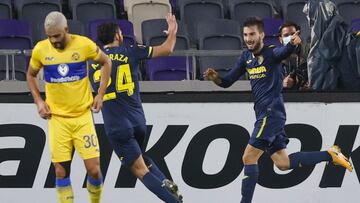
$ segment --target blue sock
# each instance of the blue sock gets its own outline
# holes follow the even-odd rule
[[[146,187],[153,193],[156,195],[162,200],[167,203],[179,203],[179,202],[175,196],[166,188],[162,186],[162,181],[159,180],[155,175],[150,172],[143,176],[142,180],[141,180]]]
[[[65,177],[67,178],[59,179],[61,178],[56,178],[56,188],[58,200],[58,202],[67,203],[73,203],[74,197],[73,191],[71,186],[71,182],[69,177]]]
[[[144,160],[150,171],[152,173],[158,178],[162,181],[165,179],[167,179],[166,177],[160,170],[155,163],[150,157],[143,155]]]
[[[315,152],[297,152],[289,155],[290,165],[290,169],[293,169],[298,167],[307,166],[311,166],[324,161],[331,161],[332,159],[330,154],[326,151],[319,151]]]
[[[101,176],[99,179],[95,179],[91,178],[88,174],[87,179],[87,180],[91,185],[95,186],[99,186],[103,183],[103,179]]]
[[[64,187],[71,186],[71,182],[69,177],[61,179],[60,178],[56,178],[55,186],[56,185],[58,187]]]
[[[240,203],[251,203],[252,199],[256,184],[258,179],[259,173],[258,165],[256,164],[252,164],[254,165],[244,165],[244,177],[242,181],[242,187],[241,191],[242,195],[242,198]]]

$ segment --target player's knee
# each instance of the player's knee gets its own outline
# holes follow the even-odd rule
[[[55,166],[55,174],[57,178],[65,178],[66,174],[66,171],[64,169],[56,168]]]
[[[149,171],[148,167],[144,164],[137,164],[136,162],[130,166],[130,169],[133,174],[138,178],[142,179],[142,177],[146,175]]]
[[[67,172],[65,168],[58,163],[56,163],[54,164],[55,172],[56,177],[61,179],[69,176],[69,174],[68,176],[69,172]]]
[[[276,165],[276,166],[279,170],[284,171],[289,170],[289,165],[287,163],[283,162],[278,162],[274,164]]]
[[[245,165],[256,164],[257,162],[256,156],[254,156],[250,154],[245,153],[242,158],[243,162]]]
[[[101,177],[101,173],[100,166],[98,165],[95,165],[87,167],[87,173],[90,177],[95,178],[97,179]]]
[[[146,168],[140,168],[142,169],[137,169],[133,171],[133,173],[137,178],[141,179],[150,171]]]

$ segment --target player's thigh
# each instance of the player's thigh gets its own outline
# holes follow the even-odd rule
[[[245,149],[243,156],[243,160],[244,164],[256,164],[259,158],[260,158],[264,151],[261,149],[259,149],[249,144],[248,144],[246,148]]]
[[[265,151],[269,145],[269,142],[271,142],[271,138],[273,135],[270,124],[269,123],[268,119],[265,115],[265,117],[259,119],[255,122],[253,131],[250,137],[248,144],[249,144],[245,150],[243,159],[248,157],[252,157],[256,156],[257,158],[257,154],[255,154],[258,150]]]
[[[284,129],[279,132],[281,133],[276,134],[275,138],[271,143],[269,147],[267,148],[267,152],[271,155],[281,150],[286,149],[287,145],[289,142],[289,140],[285,133],[285,131]]]
[[[254,129],[250,138],[249,143],[251,145],[254,147],[262,150],[268,152],[270,147],[274,144],[273,143],[278,141],[278,135],[284,134],[284,130],[285,120],[272,117],[273,116],[266,116],[264,117],[259,119],[255,122]],[[278,150],[274,148],[270,150]],[[273,151],[269,154],[271,154],[275,151]]]
[[[130,129],[125,129],[117,130],[112,133],[108,135],[109,140],[115,152],[123,164],[130,166],[142,153],[141,149],[137,141],[134,136],[134,129],[132,128],[128,128]]]
[[[51,156],[51,161],[54,163],[60,162],[64,162],[68,161],[72,159],[73,146],[72,137],[72,132],[71,125],[69,125],[69,120],[70,119],[61,117],[55,116],[54,115],[49,119],[48,123],[49,137],[49,144]]]
[[[86,113],[79,117],[74,119],[73,123],[75,128],[73,135],[73,140],[75,149],[83,160],[99,157],[100,155],[99,145],[97,136],[95,128],[91,111],[86,112]]]
[[[100,173],[100,161],[99,157],[94,157],[96,158],[85,159],[84,162],[85,167],[89,175],[90,174],[95,175]]]

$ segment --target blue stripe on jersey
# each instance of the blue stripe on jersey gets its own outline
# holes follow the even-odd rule
[[[83,62],[73,63],[56,64],[50,65],[45,65],[44,67],[44,71],[45,81],[49,83],[63,83],[77,81],[82,79],[87,76],[87,72],[86,63],[85,61],[81,61]]]

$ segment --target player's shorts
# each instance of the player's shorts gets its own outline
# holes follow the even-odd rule
[[[51,158],[52,162],[63,162],[68,161],[72,159],[73,151],[73,147],[77,151],[81,158],[84,160],[92,158],[99,157],[100,155],[98,140],[95,129],[93,119],[92,113],[90,110],[80,116],[75,118],[67,117],[62,117],[53,115],[49,120],[49,142],[50,146]]]
[[[146,135],[146,125],[140,125],[135,127],[127,129],[119,129],[108,135],[111,145],[112,145],[115,152],[121,161],[121,162],[127,166],[130,166],[142,153],[144,149],[143,150],[144,139]]]
[[[285,133],[284,127],[285,125],[285,120],[283,119],[274,118],[270,116],[266,116],[255,121],[254,130],[249,140],[249,144],[254,147],[263,150],[271,155],[276,152],[282,149],[285,149],[289,141]]]

